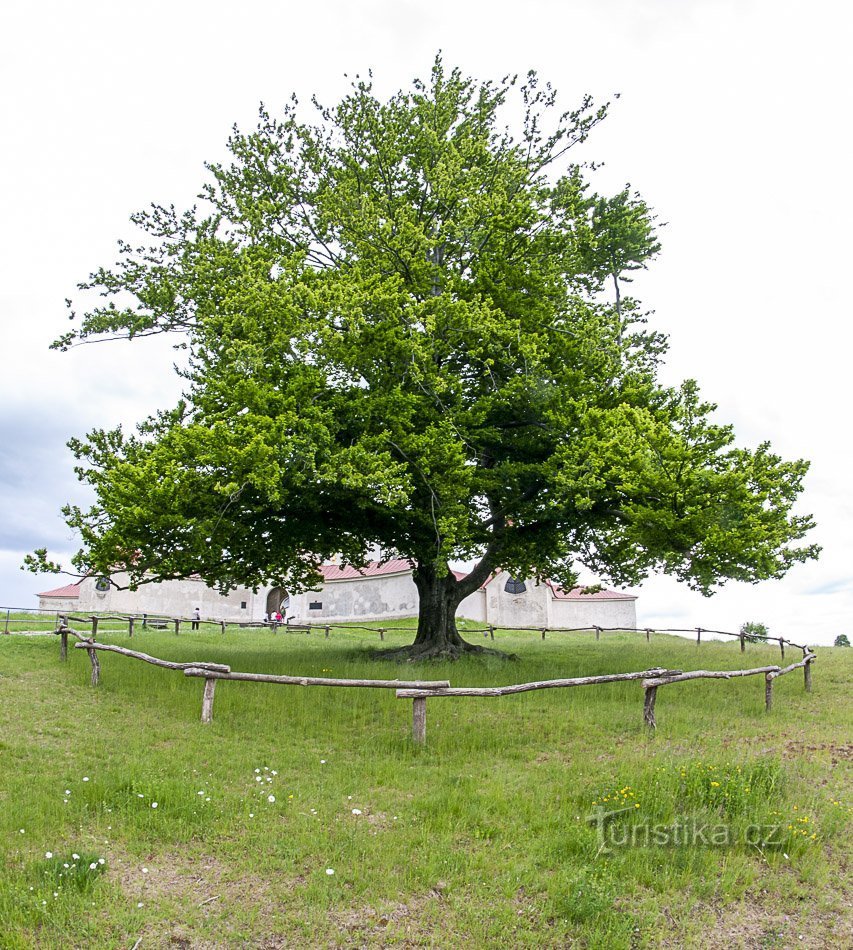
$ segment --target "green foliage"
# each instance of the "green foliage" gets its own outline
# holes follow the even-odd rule
[[[850,647],[850,642],[846,634],[841,634],[836,637],[834,642],[834,646],[839,647]]]
[[[761,639],[765,639],[768,635],[768,628],[764,623],[748,621],[742,624],[740,628],[740,633],[743,634],[745,639],[750,642],[756,642]]]
[[[263,107],[256,130],[232,133],[229,164],[212,164],[200,207],[182,213],[158,204],[132,218],[147,237],[144,245],[121,244],[117,265],[96,271],[82,288],[107,298],[57,343],[177,332],[188,353],[185,402],[144,422],[136,434],[99,430],[72,442],[80,478],[96,490],[92,509],[65,508],[66,520],[83,537],[76,568],[104,573],[124,564],[134,583],[197,573],[224,589],[240,584],[287,583],[292,590],[313,582],[320,560],[336,552],[358,564],[372,542],[446,576],[449,559],[481,559],[468,581],[446,580],[457,603],[493,569],[574,583],[579,562],[613,583],[638,583],[652,570],[673,574],[705,594],[729,578],[748,581],[780,577],[795,563],[818,555],[815,545],[796,545],[812,526],[811,517],[792,513],[808,465],[781,460],[766,443],[751,451],[735,446],[731,427],[716,423],[692,380],[670,390],[655,379],[666,341],[648,328],[639,303],[621,290],[660,250],[654,216],[645,201],[628,187],[610,198],[590,191],[589,168],[568,159],[607,113],[589,100],[560,115],[554,91],[535,77],[479,83],[436,60],[429,80],[380,101],[368,81],[358,80],[344,100],[306,123],[294,99],[277,119]]]

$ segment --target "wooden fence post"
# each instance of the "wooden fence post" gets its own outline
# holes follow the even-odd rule
[[[93,640],[96,638],[98,626],[98,616],[91,616],[92,630],[91,637]]]
[[[143,612],[142,617],[142,626],[144,630],[147,626],[147,613]]]
[[[221,625],[221,632],[224,636],[226,627],[226,623],[224,620],[220,621]]]
[[[598,641],[600,638],[601,628],[597,625],[594,627],[595,631],[596,640]]]
[[[60,631],[60,661],[67,661],[68,639],[68,631],[63,627]]]
[[[701,626],[696,628],[697,634],[697,645],[700,645],[701,641],[701,634],[702,630]]]
[[[379,632],[380,640],[384,641],[385,637],[384,636],[385,632],[385,628],[379,628]]]
[[[418,744],[425,745],[426,737],[426,698],[418,697],[413,700],[413,741]]]
[[[495,637],[494,636],[494,630],[495,630],[494,626],[490,624],[489,627],[489,635],[491,640],[494,641]]]
[[[133,637],[134,630],[135,618],[131,617],[128,620],[129,628],[128,632],[129,638]]]
[[[779,638],[779,642],[781,651],[781,657],[783,661],[785,657],[785,653],[784,640],[781,638]]]
[[[201,719],[202,723],[211,723],[213,716],[213,709],[214,697],[217,680],[214,678],[205,678]]]
[[[650,642],[650,635],[651,631],[650,628],[646,628],[645,631],[646,638],[647,642]]]
[[[741,630],[740,635],[740,649],[741,653],[745,653],[745,634]]]
[[[811,661],[811,660],[804,665],[804,685],[806,693],[812,691]]]
[[[772,695],[773,683],[773,677],[771,673],[765,673],[765,708],[766,712],[770,712],[772,708],[773,694]]]
[[[180,627],[180,623],[181,623],[180,619],[175,619],[174,624],[175,622],[175,634],[179,636]]]
[[[327,625],[324,628],[325,638],[329,639],[330,633],[330,627],[331,626]]]
[[[541,639],[545,641],[545,637],[547,628],[542,628],[541,633]]]
[[[100,682],[100,665],[96,650],[89,648],[87,652],[89,656],[92,668],[91,675],[91,687],[97,687]]]
[[[645,725],[652,730],[656,730],[655,705],[657,686],[649,686],[644,689],[644,705],[643,716]]]

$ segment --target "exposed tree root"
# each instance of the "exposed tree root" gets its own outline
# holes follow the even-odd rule
[[[514,660],[518,659],[517,655],[508,653],[495,649],[460,641],[460,644],[433,644],[427,643],[419,644],[415,643],[407,646],[375,651],[371,654],[371,659],[403,662],[454,661],[464,656],[473,655],[497,657],[503,660]]]

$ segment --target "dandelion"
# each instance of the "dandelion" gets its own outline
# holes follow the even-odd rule
[[[152,802],[151,804],[151,808],[154,809],[155,809],[158,807],[158,803],[156,802]]]
[[[70,796],[71,794],[71,790],[66,789],[64,792],[65,797],[66,796]]]
[[[320,762],[320,764],[326,764],[326,760],[325,759],[321,759]]]
[[[360,816],[362,814],[362,810],[361,810],[357,808],[353,808],[352,810],[352,814],[356,816]]]
[[[144,867],[141,869],[143,874],[148,874],[149,872],[147,867]]]
[[[142,902],[138,902],[137,904],[137,908],[141,908],[144,906]]]
[[[45,853],[45,858],[49,860],[53,858],[53,853],[49,851]]]
[[[98,862],[94,862],[90,863],[89,868],[91,870],[96,870],[98,866]]]
[[[79,854],[75,853],[72,853],[72,859],[75,861],[79,860],[80,858]]]
[[[259,775],[255,777],[255,781],[258,782],[262,782],[263,778]]]
[[[82,780],[83,782],[87,782],[89,781],[89,777],[87,776],[85,778],[84,776]]]
[[[204,794],[205,794],[203,790],[201,790],[197,792],[198,797],[199,796],[204,796]]]
[[[255,813],[249,813],[249,817],[250,819],[255,817],[254,814]]]
[[[20,834],[25,834],[25,829],[23,828],[20,829]]]
[[[325,873],[329,876],[331,876],[335,874],[335,870],[331,868],[327,868]]]
[[[277,776],[278,774],[279,773],[275,770],[272,770],[271,773],[273,776]]]
[[[105,859],[103,858],[99,858],[98,860],[98,864],[103,865],[105,864]]]
[[[270,804],[275,803],[276,799],[274,795],[269,795],[267,800]]]

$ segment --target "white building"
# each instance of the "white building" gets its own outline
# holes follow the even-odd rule
[[[103,579],[90,578],[38,595],[41,609],[84,613],[107,612],[189,617],[197,606],[204,618],[240,622],[259,621],[279,609],[288,620],[321,624],[351,621],[378,621],[417,616],[418,596],[409,562],[401,558],[384,562],[374,561],[362,569],[332,563],[321,566],[322,582],[316,590],[291,595],[283,588],[264,588],[257,593],[241,587],[223,596],[197,578],[143,585],[136,591],[120,590]],[[460,604],[458,616],[496,627],[574,628],[593,627],[634,629],[636,625],[636,596],[607,590],[585,595],[580,588],[567,591],[552,582],[518,581],[500,570]],[[126,584],[126,578],[116,574],[117,583]],[[466,576],[456,571],[457,579]]]

